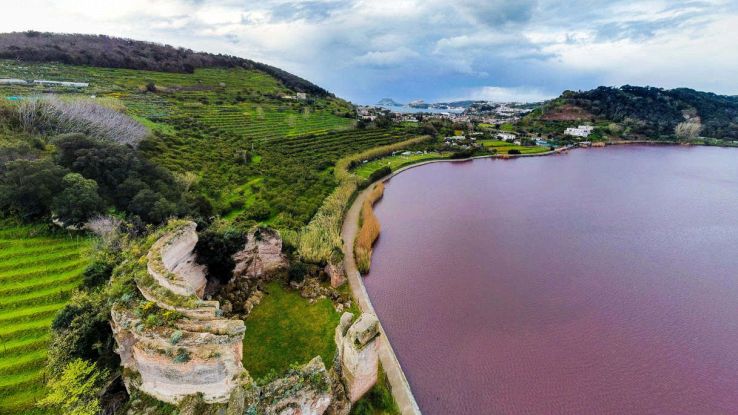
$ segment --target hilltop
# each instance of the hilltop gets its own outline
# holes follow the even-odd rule
[[[582,122],[599,123],[614,123],[613,129],[626,138],[670,139],[674,137],[678,125],[691,126],[700,136],[721,140],[738,140],[738,96],[727,96],[685,88],[667,89],[626,85],[621,87],[601,87],[588,91],[566,91],[558,98],[548,102],[528,116],[526,122],[544,122],[566,124],[574,124]]]
[[[309,93],[322,96],[330,95],[326,90],[304,79],[276,67],[246,59],[228,55],[199,52],[156,43],[98,35],[45,33],[29,31],[0,34],[0,59],[11,59],[26,62],[56,62],[68,64],[112,68],[120,68],[166,72],[193,73],[196,69],[211,68],[239,68],[260,70],[276,78],[286,87],[295,91]]]

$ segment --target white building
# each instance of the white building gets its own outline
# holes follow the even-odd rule
[[[0,84],[3,85],[23,85],[27,84],[27,81],[20,79],[0,79]]]
[[[84,88],[89,86],[89,83],[77,82],[56,81],[44,80],[34,80],[33,83],[42,85],[47,86],[60,86],[73,87]]]
[[[581,125],[575,128],[570,127],[565,130],[564,134],[579,137],[585,138],[589,136],[592,132],[594,128],[593,126]]]
[[[517,138],[515,134],[511,133],[499,133],[495,136],[500,140],[504,140],[502,141],[509,140],[514,140]]]

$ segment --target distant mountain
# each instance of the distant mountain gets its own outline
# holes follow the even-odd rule
[[[399,107],[404,105],[400,103],[399,103],[394,100],[390,98],[382,98],[376,105],[388,107]]]
[[[233,56],[200,52],[155,43],[98,35],[44,33],[31,31],[0,34],[0,59],[10,59],[33,62],[58,62],[67,64],[157,71],[190,73],[199,68],[221,67],[226,68],[239,67],[260,70],[276,78],[291,90],[322,96],[331,95],[324,89],[306,80],[275,67],[250,60]]]
[[[673,136],[677,125],[684,122],[701,124],[701,136],[727,140],[738,140],[738,97],[721,95],[684,88],[679,88],[670,90],[652,87],[627,86],[617,87],[601,87],[588,91],[566,91],[558,98],[548,102],[540,109],[533,112],[530,117],[545,121],[608,121],[620,124],[626,135],[659,138]]]
[[[407,105],[412,108],[426,109],[430,107],[430,104],[426,103],[424,100],[420,99],[412,101]]]

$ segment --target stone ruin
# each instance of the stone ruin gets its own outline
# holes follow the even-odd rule
[[[245,328],[243,320],[232,320],[221,318],[218,301],[201,301],[206,281],[204,269],[194,261],[193,249],[197,241],[196,225],[192,222],[187,222],[159,239],[152,247],[147,256],[148,278],[137,279],[137,285],[143,296],[160,308],[177,312],[182,317],[173,322],[173,326],[147,326],[133,309],[117,303],[112,310],[112,326],[117,343],[122,365],[130,375],[125,377],[126,386],[129,390],[134,387],[164,402],[176,403],[189,395],[200,393],[206,402],[226,402],[233,389],[240,384],[240,379],[244,371],[242,364],[242,345]]]
[[[349,313],[344,313],[335,332],[335,340],[337,347],[337,353],[335,368],[343,381],[348,398],[353,404],[371,389],[377,381],[379,359],[377,338],[380,334],[379,321],[373,314],[364,313],[352,324],[353,315]]]

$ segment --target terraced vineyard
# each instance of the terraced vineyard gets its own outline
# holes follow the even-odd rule
[[[88,262],[85,253],[91,243],[88,239],[65,235],[52,235],[32,226],[10,226],[0,223],[0,414],[43,413],[39,410],[33,410],[33,403],[44,395],[44,378],[43,371],[46,355],[46,347],[50,334],[50,325],[56,312],[63,306],[73,290],[80,284],[83,271]]]
[[[211,200],[217,212],[231,217],[258,200],[263,201],[273,213],[277,210],[272,201],[254,197],[266,169],[272,169],[273,164],[283,164],[284,160],[274,158],[285,154],[278,149],[287,142],[321,141],[318,137],[334,139],[351,137],[334,134],[352,128],[354,124],[353,109],[347,102],[328,96],[309,96],[305,99],[296,99],[295,93],[267,74],[256,70],[236,69],[198,69],[193,74],[172,73],[50,64],[23,64],[0,60],[0,77],[88,82],[89,88],[75,88],[16,85],[0,87],[0,96],[20,101],[26,97],[49,92],[81,97],[95,96],[98,100],[125,107],[127,112],[155,132],[155,138],[142,143],[141,148],[148,158],[176,172],[196,174],[200,180],[200,191]],[[348,147],[355,146],[364,138],[360,136]],[[321,172],[309,172],[313,179]],[[320,164],[320,169],[324,170],[329,166]],[[301,189],[309,194],[311,189]]]

